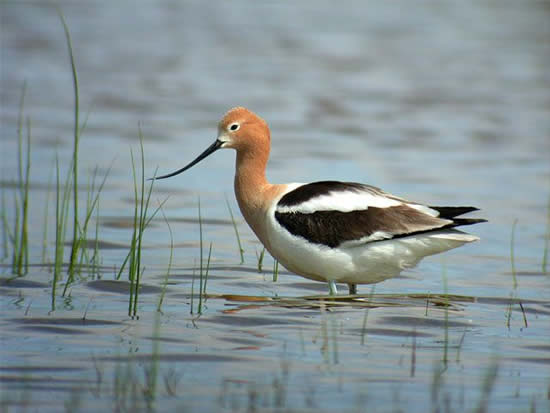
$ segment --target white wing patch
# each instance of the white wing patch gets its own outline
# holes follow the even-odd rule
[[[393,238],[394,235],[388,232],[384,231],[377,231],[372,234],[361,238],[356,240],[346,241],[341,244],[339,248],[343,249],[356,247],[359,246],[363,246],[370,242]]]
[[[429,215],[433,217],[439,217],[440,214],[439,211],[433,209],[425,205],[413,203],[406,203],[406,205],[414,209],[427,215]]]
[[[359,210],[365,210],[369,207],[384,208],[395,206],[402,205],[400,201],[380,195],[378,195],[365,191],[359,191],[351,189],[344,191],[336,191],[310,199],[298,205],[286,206],[278,206],[276,210],[280,213],[304,213],[308,214],[320,211],[332,211],[349,212]]]

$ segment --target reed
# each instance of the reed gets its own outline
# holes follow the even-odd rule
[[[140,282],[143,271],[141,260],[143,234],[151,219],[155,216],[162,206],[162,204],[155,210],[151,217],[148,217],[149,204],[155,179],[151,180],[148,190],[146,190],[145,175],[145,158],[143,144],[143,136],[140,126],[139,129],[141,172],[139,178],[136,172],[135,160],[132,150],[131,154],[132,169],[134,184],[134,208],[133,231],[129,255],[129,272],[130,290],[128,310],[128,315],[132,317],[136,317],[139,296]],[[123,270],[124,266],[122,266],[121,271]]]
[[[23,85],[19,106],[18,125],[17,136],[18,134],[18,153],[17,157],[18,165],[18,175],[16,183],[16,190],[14,196],[15,218],[13,231],[9,230],[9,226],[5,208],[5,200],[3,192],[2,207],[3,211],[2,216],[2,220],[4,228],[4,237],[5,241],[4,254],[7,257],[9,253],[8,243],[13,247],[11,253],[12,259],[11,272],[17,276],[24,276],[28,271],[29,260],[28,237],[28,218],[29,190],[31,159],[31,122],[29,117],[25,124],[24,117],[24,105],[27,88],[26,81]],[[23,137],[25,125],[27,130],[26,139]]]
[[[9,248],[9,244],[11,237],[7,215],[6,199],[5,194],[5,188],[3,185],[1,189],[0,211],[0,215],[2,226],[2,249],[3,253],[2,257],[1,262],[5,261],[10,255]]]
[[[226,204],[230,215],[235,234],[238,246],[240,257],[240,264],[244,264],[244,250],[242,247],[242,245],[235,218],[234,217],[230,204],[226,196],[225,198]],[[259,264],[260,269],[261,268],[261,264]],[[262,257],[263,259],[263,254]]]
[[[263,261],[265,256],[265,252],[266,250],[264,246],[262,249],[262,250],[258,256],[257,252],[256,251],[257,259],[257,264],[258,272],[261,273],[263,268]]]
[[[98,186],[96,183],[98,172],[98,168],[96,167],[87,185],[86,206],[84,220],[78,234],[79,253],[80,257],[77,264],[74,268],[72,274],[70,273],[64,287],[63,296],[67,294],[68,288],[72,285],[75,280],[75,275],[80,275],[83,267],[88,267],[92,275],[97,267],[97,260],[99,260],[98,242],[99,232],[99,199],[107,179],[112,168],[112,163]],[[95,240],[94,255],[90,257],[88,250],[85,246],[88,244],[88,226],[95,211],[96,217]],[[64,190],[70,194],[71,190],[69,186]],[[71,173],[71,178],[75,177]]]
[[[206,290],[209,272],[211,260],[213,243],[211,242],[210,241],[209,248],[209,252],[208,254],[206,266],[204,279],[203,290],[204,302],[206,302],[207,298]]]
[[[63,276],[62,274],[62,270],[64,254],[64,248],[70,198],[70,193],[71,173],[67,174],[64,184],[61,183],[60,174],[59,160],[56,154],[55,164],[56,176],[56,230],[55,241],[54,264],[54,271],[51,294],[51,311],[55,311],[57,287]]]
[[[100,260],[99,249],[99,221],[100,223],[99,215],[100,207],[99,209],[99,202],[96,209],[95,230],[95,239],[93,251],[93,255],[91,261],[92,266],[91,273],[92,275],[96,275],[100,279],[100,273],[99,269],[101,264]]]
[[[150,200],[157,171],[156,169],[153,178],[149,179],[150,183],[148,189],[146,188],[145,169],[145,157],[143,143],[143,136],[140,125],[138,125],[140,148],[141,173],[138,177],[134,155],[132,150],[130,151],[134,186],[134,205],[133,228],[132,236],[129,250],[115,278],[119,280],[127,265],[128,267],[128,278],[130,282],[130,290],[128,306],[128,315],[131,317],[137,317],[137,310],[141,277],[144,270],[141,263],[142,241],[144,233],[151,221],[161,209],[168,198],[158,204],[160,205],[149,215],[149,210]]]
[[[279,268],[279,264],[278,260],[274,260],[273,273],[272,280],[273,282],[277,282],[278,280]]]
[[[199,300],[197,309],[197,313],[200,315],[203,311],[203,306],[206,301],[206,286],[210,264],[212,249],[212,243],[210,243],[206,268],[204,271],[203,264],[203,234],[202,217],[200,197],[198,199],[198,209],[199,231],[199,261],[200,259],[199,268]]]
[[[166,224],[168,228],[170,239],[170,254],[167,268],[163,282],[162,288],[157,306],[157,312],[162,313],[162,306],[166,292],[169,277],[172,266],[173,258],[174,243],[173,238],[173,233],[171,227],[162,207],[160,211]]]
[[[45,204],[43,219],[42,247],[41,262],[45,265],[50,263],[47,256],[48,252],[48,229],[49,215],[50,201],[52,190],[52,182],[55,163],[53,163],[49,174]]]
[[[80,135],[80,119],[79,84],[70,31],[63,14],[58,7],[58,12],[64,31],[66,43],[68,51],[73,83],[74,103],[73,145],[72,166],[73,205],[73,238],[71,248],[70,258],[68,270],[70,283],[74,278],[74,274],[79,250],[81,247],[81,237],[79,236],[80,226],[79,219],[78,168],[78,158]]]

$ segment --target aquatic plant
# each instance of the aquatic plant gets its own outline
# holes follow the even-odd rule
[[[79,235],[80,228],[79,221],[79,207],[78,184],[78,157],[80,137],[80,123],[79,119],[80,115],[79,86],[78,77],[73,50],[71,37],[69,29],[63,14],[58,7],[58,12],[63,26],[69,57],[73,82],[74,102],[73,148],[73,152],[71,165],[72,167],[73,205],[73,238],[71,248],[70,258],[68,270],[69,276],[69,282],[73,281],[78,252],[81,247],[81,238]]]
[[[62,189],[61,184],[59,162],[57,155],[56,156],[55,164],[56,168],[56,217],[55,221],[56,225],[55,237],[54,270],[51,293],[51,311],[55,310],[57,287],[62,278],[62,274],[61,272],[63,263],[65,238],[70,196],[70,185],[71,175],[68,174]]]
[[[265,254],[266,249],[263,247],[259,255],[258,255],[256,251],[257,260],[257,264],[258,272],[261,273],[263,268],[263,262]]]
[[[8,235],[11,241],[12,249],[12,273],[18,276],[25,275],[28,271],[29,258],[28,243],[28,217],[29,189],[31,158],[31,123],[30,118],[27,118],[26,127],[27,131],[26,138],[26,148],[24,157],[23,143],[24,115],[24,104],[27,87],[26,82],[23,85],[20,101],[18,120],[18,129],[17,133],[18,137],[18,179],[16,183],[16,192],[14,197],[15,209],[15,219],[13,231]],[[3,220],[5,231],[8,231],[7,219],[4,214]]]
[[[130,290],[128,308],[128,315],[132,317],[136,317],[140,286],[140,282],[143,271],[141,260],[143,235],[152,218],[158,213],[165,201],[160,204],[150,217],[148,215],[149,205],[153,187],[155,180],[151,178],[148,190],[146,190],[145,177],[145,160],[143,144],[143,136],[140,126],[139,129],[141,172],[140,177],[137,176],[133,151],[131,150],[132,171],[134,184],[134,206],[133,229],[129,253],[122,266],[119,273],[123,271],[125,263],[129,261],[128,272],[128,278],[130,282]]]
[[[198,210],[199,232],[199,261],[200,259],[199,268],[199,299],[197,311],[199,315],[203,313],[203,305],[206,300],[206,287],[211,258],[212,248],[212,243],[210,243],[209,252],[205,269],[203,269],[203,225],[202,218],[200,196],[198,199]]]
[[[165,295],[169,277],[172,266],[174,245],[173,234],[171,227],[162,207],[160,210],[164,220],[168,228],[170,239],[170,254],[167,268],[163,282],[161,292],[157,306],[157,312],[163,312],[161,310]]]
[[[236,222],[229,202],[226,196],[225,198],[226,204],[230,215],[236,238],[238,246],[238,248],[240,256],[240,264],[244,264],[244,250],[242,247],[241,241]],[[261,267],[261,264],[258,265]]]

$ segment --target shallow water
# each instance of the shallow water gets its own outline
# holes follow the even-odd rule
[[[100,199],[99,242],[102,264],[98,275],[82,278],[50,312],[54,230],[53,177],[55,153],[66,171],[72,149],[73,93],[63,29],[52,3],[1,2],[2,47],[0,184],[7,203],[5,214],[11,225],[15,217],[12,206],[17,166],[17,122],[22,83],[27,82],[25,113],[32,119],[32,152],[30,221],[31,267],[27,276],[10,281],[9,257],[2,260],[0,376],[1,404],[6,411],[113,410],[288,411],[485,411],[547,411],[550,407],[550,277],[543,269],[550,191],[550,47],[549,8],[546,2],[458,2],[441,4],[429,2],[353,2],[270,3],[169,1],[147,2],[59,2],[71,31],[80,82],[82,120],[89,116],[81,141],[80,163],[82,194],[95,167],[101,176],[112,166]],[[174,235],[174,259],[160,315],[156,311],[170,256],[170,235],[163,217],[155,218],[145,234],[143,256],[145,269],[137,319],[128,318],[128,280],[114,281],[114,274],[126,255],[132,232],[133,194],[130,148],[138,152],[138,123],[143,131],[147,174],[172,171],[192,159],[213,141],[219,116],[235,104],[250,107],[271,123],[273,145],[268,175],[272,182],[304,182],[327,179],[367,182],[413,200],[442,205],[467,204],[478,206],[489,223],[469,228],[481,241],[424,261],[418,267],[374,287],[359,285],[360,299],[326,300],[326,286],[299,278],[280,268],[277,282],[273,282],[273,260],[266,256],[261,273],[256,269],[261,247],[238,213],[232,193],[233,153],[223,150],[179,177],[155,184],[153,204],[168,197],[164,209]],[[212,257],[202,314],[198,316],[199,232],[197,200],[200,195],[205,257],[212,242]],[[246,253],[242,265],[225,197],[229,198]],[[42,259],[44,221],[48,221],[46,259]],[[515,237],[511,254],[512,227],[516,218]]]

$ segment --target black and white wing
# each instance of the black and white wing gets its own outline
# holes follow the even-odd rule
[[[431,207],[405,200],[387,193],[375,187],[363,184],[333,181],[323,181],[302,185],[285,194],[279,201],[275,209],[275,219],[287,231],[295,236],[303,238],[309,242],[335,248],[345,245],[350,246],[411,235],[440,229],[472,224],[486,221],[482,219],[468,219],[455,217],[478,209],[473,207]]]

